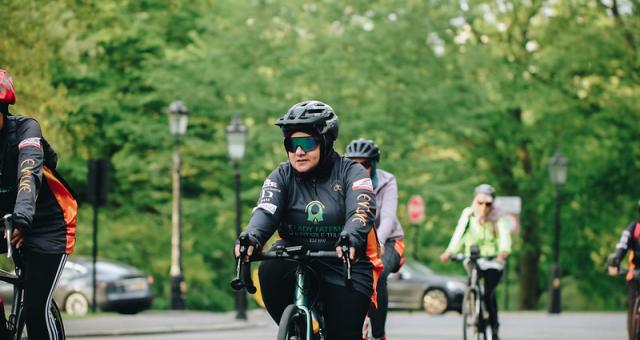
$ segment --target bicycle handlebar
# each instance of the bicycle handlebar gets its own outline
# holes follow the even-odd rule
[[[461,262],[467,260],[465,259],[477,260],[481,259],[488,260],[493,260],[497,258],[497,256],[480,256],[476,257],[472,256],[467,256],[463,254],[453,254],[449,256],[450,261]]]
[[[339,244],[341,244],[343,256],[339,258],[336,251],[311,251],[302,246],[295,246],[278,248],[274,250],[250,256],[248,263],[243,260],[247,257],[248,241],[248,236],[244,235],[239,238],[240,244],[240,256],[236,258],[236,275],[230,283],[231,287],[236,290],[246,289],[250,294],[254,294],[257,290],[251,277],[250,263],[258,261],[285,259],[300,261],[307,259],[342,260],[344,264],[345,276],[345,281],[348,288],[352,289],[351,265],[351,261],[349,257],[349,247],[342,242],[346,241],[341,237]]]

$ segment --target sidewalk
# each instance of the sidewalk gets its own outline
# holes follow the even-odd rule
[[[149,311],[134,315],[106,315],[90,316],[80,319],[64,320],[66,336],[70,338],[79,337],[94,337],[153,334],[189,332],[239,329],[258,326],[265,322],[265,312],[257,310],[248,312],[248,321],[235,320],[235,312],[218,313],[198,311]]]

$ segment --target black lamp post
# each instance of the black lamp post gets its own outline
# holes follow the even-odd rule
[[[174,137],[173,168],[172,174],[173,182],[172,226],[172,231],[171,266],[170,272],[171,280],[171,308],[175,310],[180,310],[185,309],[184,293],[186,289],[184,286],[184,276],[181,267],[182,263],[181,234],[181,188],[180,184],[181,166],[181,161],[180,146],[181,138],[186,134],[188,119],[188,110],[185,104],[181,100],[176,100],[170,104],[167,110],[171,135]]]
[[[561,189],[565,183],[567,178],[568,160],[561,154],[559,150],[556,150],[553,156],[549,161],[549,169],[551,181],[554,185],[555,189],[555,220],[553,246],[553,261],[549,294],[550,298],[549,313],[558,314],[561,312],[561,296],[560,283],[561,271],[559,266],[560,236],[560,226]]]
[[[241,233],[241,211],[240,188],[240,173],[239,162],[243,159],[246,145],[248,129],[242,122],[239,112],[232,120],[230,124],[226,128],[226,133],[228,145],[228,151],[230,159],[234,162],[235,192],[236,194],[236,237]],[[246,320],[247,318],[246,312],[247,304],[247,300],[246,293],[242,290],[236,292],[236,298],[235,302],[237,314],[236,315],[236,319]]]

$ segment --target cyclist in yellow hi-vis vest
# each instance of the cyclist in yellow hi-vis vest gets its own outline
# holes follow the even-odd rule
[[[499,213],[494,208],[495,190],[491,185],[481,184],[474,189],[474,196],[471,207],[464,208],[448,247],[445,252],[440,255],[441,262],[447,263],[451,255],[464,250],[466,256],[470,254],[471,245],[478,245],[481,257],[495,257],[496,261],[490,262],[486,268],[480,268],[481,274],[484,278],[484,289],[485,303],[489,312],[489,316],[494,340],[498,338],[498,329],[499,325],[498,318],[497,300],[495,294],[495,289],[501,278],[504,268],[504,262],[511,251],[511,237],[507,221],[500,218]]]

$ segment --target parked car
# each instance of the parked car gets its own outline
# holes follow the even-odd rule
[[[389,305],[389,309],[407,309],[424,310],[430,314],[441,314],[447,311],[456,311],[461,313],[463,296],[466,288],[466,277],[447,276],[436,274],[429,268],[425,265],[414,260],[407,259],[407,261],[398,273],[391,274],[388,279]]]
[[[97,274],[96,272],[97,288],[96,295],[98,308],[104,311],[114,311],[125,314],[134,314],[149,308],[152,302],[152,295],[151,290],[152,278],[143,274],[140,270],[125,264],[109,260],[99,259],[96,264]],[[92,293],[92,259],[84,257],[72,257],[67,260],[66,264],[53,295],[54,300],[58,303],[59,307],[71,315],[85,315],[91,307]],[[7,305],[12,303],[13,297],[12,285],[0,282],[0,295]]]

